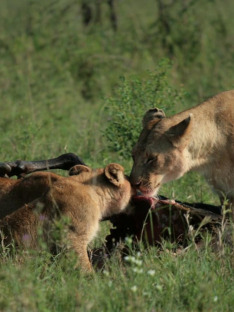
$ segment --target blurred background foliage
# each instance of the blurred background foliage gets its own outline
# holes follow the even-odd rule
[[[1,161],[19,158],[24,159],[32,159],[55,156],[66,151],[71,151],[80,155],[88,163],[94,166],[101,166],[108,161],[122,161],[125,150],[109,148],[115,139],[110,132],[103,137],[103,132],[113,119],[116,109],[121,111],[129,95],[131,99],[131,104],[136,103],[135,114],[136,120],[128,125],[134,127],[134,136],[129,139],[127,154],[140,126],[140,120],[145,109],[151,106],[157,105],[164,109],[168,115],[198,103],[210,96],[234,87],[234,5],[232,0],[130,0],[126,1],[122,0],[0,0],[0,127],[2,134],[0,138],[0,153]],[[150,82],[161,87],[156,97],[146,85]],[[129,118],[126,111],[125,121]],[[119,153],[112,153],[115,149]],[[161,78],[167,81],[162,83]]]

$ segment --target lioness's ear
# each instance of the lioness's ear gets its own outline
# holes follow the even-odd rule
[[[184,148],[185,147],[187,143],[189,138],[188,135],[190,133],[191,129],[191,122],[192,114],[190,114],[189,117],[186,118],[177,124],[173,126],[165,133],[168,138],[172,143],[175,147],[180,147]]]
[[[69,174],[70,176],[74,175],[78,175],[83,172],[90,172],[92,171],[91,168],[88,167],[83,165],[77,165],[73,166],[71,169],[70,167]]]
[[[110,163],[112,164],[107,165],[104,170],[105,175],[108,180],[113,184],[117,186],[119,186],[123,183],[125,178],[124,177],[124,169],[121,165],[114,163]]]
[[[156,108],[151,108],[153,109],[148,110],[145,114],[142,121],[143,128],[146,127],[149,122],[153,120],[156,122],[161,120],[162,118],[166,117],[164,111],[160,109]]]

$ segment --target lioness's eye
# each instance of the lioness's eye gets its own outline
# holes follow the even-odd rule
[[[151,163],[157,158],[151,157],[149,157],[147,161],[147,164]]]
[[[146,163],[148,164],[152,164],[151,163],[156,161],[157,160],[157,156],[151,156],[147,159]]]

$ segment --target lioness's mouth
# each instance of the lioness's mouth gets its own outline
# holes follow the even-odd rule
[[[154,196],[155,192],[155,191],[151,189],[147,189],[139,188],[140,193],[144,196],[149,197],[150,197]]]
[[[154,189],[150,188],[146,188],[142,186],[141,185],[138,189],[142,195],[147,197],[151,197],[155,195],[156,195],[157,191],[160,186],[160,183],[158,183]]]

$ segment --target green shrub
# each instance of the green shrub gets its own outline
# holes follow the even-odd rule
[[[109,116],[107,126],[105,130],[105,136],[108,142],[108,147],[110,151],[119,153],[124,159],[128,159],[131,155],[131,150],[138,137],[141,130],[141,123],[143,115],[149,108],[158,107],[165,110],[166,114],[171,113],[175,113],[179,108],[184,106],[183,101],[185,93],[181,90],[178,90],[171,85],[169,81],[169,77],[171,69],[171,65],[168,59],[164,59],[159,62],[154,72],[147,72],[146,77],[141,80],[136,76],[129,79],[121,78],[120,84],[113,97],[108,98],[106,108]]]

